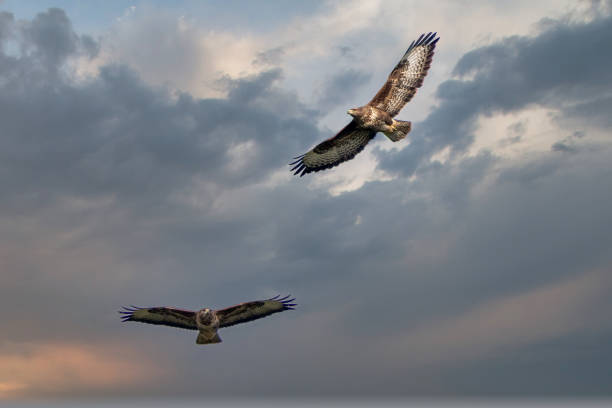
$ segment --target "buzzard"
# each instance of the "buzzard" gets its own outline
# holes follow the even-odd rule
[[[331,168],[343,162],[351,159],[364,148],[367,143],[379,132],[383,132],[391,141],[396,142],[406,137],[411,128],[411,121],[393,120],[407,102],[411,100],[417,90],[421,86],[430,66],[436,44],[440,38],[430,31],[427,35],[423,34],[411,44],[402,58],[390,74],[386,82],[374,97],[367,105],[353,109],[349,109],[347,113],[353,117],[352,121],[333,137],[324,141],[305,154],[295,157],[295,161],[290,164],[295,175],[301,175]]]
[[[165,307],[140,308],[135,306],[125,307],[119,312],[122,316],[122,321],[134,321],[152,324],[164,325],[186,329],[200,331],[195,343],[202,344],[220,343],[222,341],[217,332],[218,329],[258,319],[287,310],[293,310],[296,305],[290,295],[281,298],[278,296],[265,300],[247,302],[223,309],[217,310],[206,308],[196,311],[184,310],[175,308]]]

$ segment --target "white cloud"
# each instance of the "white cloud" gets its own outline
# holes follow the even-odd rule
[[[259,72],[252,62],[262,47],[259,38],[243,34],[237,34],[227,31],[215,31],[200,26],[194,21],[167,10],[149,7],[131,9],[118,20],[102,40],[102,51],[98,64],[115,61],[128,64],[139,72],[146,81],[156,85],[168,86],[172,89],[178,89],[199,97],[219,96],[223,94],[217,81],[224,76],[239,77]]]
[[[489,116],[482,116],[478,117],[477,129],[474,134],[475,138],[468,152],[469,155],[476,155],[483,149],[488,150],[501,157],[512,159],[523,157],[528,154],[548,152],[552,144],[559,140],[562,131],[553,119],[554,111],[548,108],[533,106],[528,109],[507,114],[499,113]],[[522,134],[517,134],[512,128],[519,123],[523,125]]]

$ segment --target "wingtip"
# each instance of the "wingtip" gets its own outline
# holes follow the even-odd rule
[[[291,293],[287,295],[280,298],[280,294],[268,299],[269,300],[273,300],[282,303],[283,307],[283,310],[292,310],[299,304],[295,303],[294,303],[296,299],[295,297],[291,297]]]
[[[437,32],[429,32],[427,33],[422,33],[416,40],[412,41],[412,42],[408,48],[407,52],[416,47],[423,45],[435,45],[439,39],[440,37],[436,38],[437,34]]]
[[[132,321],[136,320],[132,317],[134,317],[134,313],[142,309],[144,309],[143,308],[132,305],[128,305],[130,306],[121,306],[121,309],[117,311],[120,316],[122,320],[122,322]]]
[[[303,162],[300,162],[294,167],[290,170],[294,174],[292,175],[302,177],[306,174],[310,173],[312,170],[305,166]]]
[[[123,310],[119,310],[118,312],[120,315],[121,322],[125,322],[134,320],[133,319],[133,313],[137,310],[134,310],[125,306],[122,306]]]

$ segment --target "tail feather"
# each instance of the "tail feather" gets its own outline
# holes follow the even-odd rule
[[[395,129],[393,132],[383,132],[391,141],[396,142],[406,137],[406,135],[410,132],[411,128],[411,121],[400,121],[394,120],[393,125]]]
[[[218,333],[215,332],[213,336],[211,333],[200,331],[197,338],[196,343],[197,344],[208,344],[221,343],[222,341],[218,334]]]

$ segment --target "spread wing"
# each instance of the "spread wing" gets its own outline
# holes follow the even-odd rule
[[[272,314],[288,310],[293,310],[296,304],[292,303],[295,299],[288,296],[282,298],[274,297],[270,299],[259,301],[246,302],[224,309],[215,311],[220,323],[220,327],[226,327],[254,320],[268,316]]]
[[[343,162],[351,159],[364,148],[367,143],[375,136],[376,132],[359,127],[354,119],[335,136],[319,144],[310,151],[303,155],[296,157],[297,160],[289,164],[294,166],[291,170],[295,175],[299,174],[301,178],[305,174],[331,168]]]
[[[122,322],[134,321],[152,324],[163,325],[193,330],[197,330],[196,319],[196,312],[192,311],[166,307],[141,308],[132,306],[130,307],[123,307],[124,310],[119,311],[122,316]]]
[[[422,34],[416,41],[413,41],[404,55],[397,65],[390,74],[386,82],[374,97],[368,104],[369,105],[385,111],[393,117],[398,114],[405,104],[412,99],[418,88],[421,86],[430,66],[434,54],[434,50],[439,38],[435,38],[436,33],[430,33],[426,35]]]

